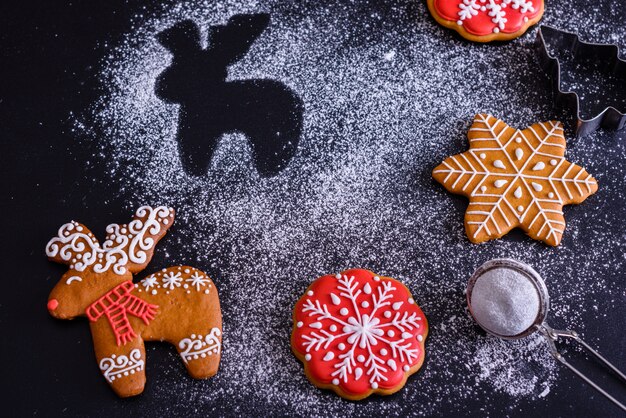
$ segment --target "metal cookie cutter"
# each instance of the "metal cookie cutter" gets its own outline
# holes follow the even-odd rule
[[[619,47],[614,44],[587,43],[580,40],[577,34],[560,30],[546,25],[541,25],[538,31],[536,44],[539,58],[539,63],[552,80],[556,98],[557,104],[568,106],[576,109],[577,122],[576,135],[580,137],[590,133],[601,127],[608,129],[620,130],[626,127],[626,105],[620,109],[610,106],[606,107],[598,114],[588,119],[584,118],[581,113],[579,96],[575,92],[562,90],[561,83],[561,70],[559,60],[550,54],[548,46],[555,47],[562,51],[568,51],[574,58],[603,63],[603,71],[624,79],[626,84],[626,61],[619,58]],[[618,93],[623,94],[626,104],[626,88]]]

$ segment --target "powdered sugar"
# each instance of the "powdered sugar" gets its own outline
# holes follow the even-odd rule
[[[466,133],[475,112],[487,111],[520,128],[551,118],[564,118],[552,108],[549,82],[536,63],[533,48],[534,34],[504,45],[478,45],[459,40],[428,18],[424,2],[409,1],[380,6],[342,2],[322,6],[295,2],[199,1],[174,7],[153,18],[139,19],[133,32],[103,61],[104,96],[77,125],[110,175],[100,181],[115,182],[130,206],[163,203],[177,208],[177,218],[169,236],[160,245],[172,263],[191,263],[210,273],[220,293],[224,319],[222,363],[218,375],[208,382],[193,382],[173,359],[150,394],[171,401],[171,412],[215,412],[254,413],[253,404],[279,414],[317,415],[409,413],[435,414],[442,411],[466,412],[466,402],[478,399],[487,404],[493,392],[509,395],[511,406],[547,395],[560,371],[537,336],[510,343],[482,335],[465,310],[464,288],[472,271],[489,258],[514,257],[534,266],[545,278],[553,300],[554,326],[601,324],[600,317],[620,303],[610,296],[624,287],[605,272],[624,270],[625,227],[609,204],[625,199],[623,185],[626,148],[601,131],[579,140],[568,139],[568,159],[583,166],[599,181],[600,191],[578,207],[566,208],[568,223],[561,246],[554,249],[515,234],[483,245],[470,244],[463,229],[464,200],[450,195],[430,178],[430,171],[444,157],[467,149]],[[193,19],[203,28],[225,22],[234,13],[268,11],[273,18],[269,27],[252,46],[249,53],[230,68],[229,79],[270,78],[286,83],[304,102],[304,128],[296,156],[280,175],[262,180],[255,171],[246,137],[236,133],[224,135],[206,177],[194,178],[183,174],[176,144],[177,106],[162,103],[153,92],[156,78],[171,58],[155,39],[155,34],[182,19]],[[314,278],[360,266],[399,280],[407,285],[431,324],[424,367],[396,396],[358,404],[345,402],[310,385],[300,363],[289,350],[292,307]],[[598,24],[583,11],[556,18],[565,7],[551,2],[545,16],[548,23],[565,27],[571,20],[594,32],[591,37],[612,36],[623,42],[626,29]]]
[[[541,302],[536,287],[524,274],[509,268],[494,268],[487,271],[477,279],[471,293],[472,314],[479,324],[494,333],[504,336],[515,336],[529,329],[534,323],[540,310]]]

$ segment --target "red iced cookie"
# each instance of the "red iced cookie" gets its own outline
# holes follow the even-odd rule
[[[471,40],[481,42],[489,42],[495,40],[509,40],[522,35],[528,28],[536,23],[541,19],[544,9],[544,0],[427,0],[428,6],[434,18],[442,25],[455,30],[465,38]]]
[[[424,342],[428,332],[428,326],[425,316],[406,287],[395,279],[379,276],[367,270],[351,269],[340,274],[323,276],[314,282],[296,304],[293,315],[292,350],[304,364],[307,377],[318,387],[331,389],[344,398],[355,400],[363,399],[373,393],[390,394],[400,390],[405,384],[407,377],[420,369],[425,357]]]

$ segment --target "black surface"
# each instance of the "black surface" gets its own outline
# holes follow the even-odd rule
[[[119,400],[96,373],[91,347],[75,342],[90,340],[88,327],[82,321],[70,322],[54,321],[45,308],[48,293],[64,269],[48,262],[42,254],[45,244],[59,225],[69,218],[88,219],[91,230],[100,231],[112,220],[126,220],[125,197],[105,182],[94,182],[88,179],[103,173],[104,165],[89,166],[94,150],[84,144],[78,145],[73,136],[70,115],[82,112],[99,97],[97,77],[99,61],[130,27],[134,16],[145,11],[144,5],[114,0],[103,2],[27,2],[11,8],[5,1],[0,8],[0,82],[1,208],[3,219],[2,255],[5,262],[0,295],[0,316],[2,367],[0,378],[2,383],[3,415],[80,415],[101,416],[124,415],[158,415],[162,409],[159,399],[150,396],[151,386],[159,382],[159,367],[153,367],[144,395],[130,400]],[[513,416],[619,416],[618,412],[569,374],[562,373],[562,385],[553,387],[549,400],[538,407],[532,403],[523,403],[507,413]],[[238,414],[265,415],[254,405],[241,405]],[[156,365],[165,360],[165,350],[156,349],[149,360]],[[606,322],[624,328],[624,319],[618,311],[615,317],[604,318]],[[590,324],[588,328],[591,339],[601,338],[600,324]],[[620,341],[604,350],[608,358],[620,352]],[[478,398],[468,409],[481,416],[483,406]],[[157,250],[152,265],[160,265],[162,256]],[[499,411],[498,405],[490,405],[487,409]],[[587,7],[587,2],[578,0],[579,7]],[[203,414],[189,409],[188,414]]]

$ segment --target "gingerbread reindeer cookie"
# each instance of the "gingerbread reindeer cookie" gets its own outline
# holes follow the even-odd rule
[[[48,309],[53,317],[66,320],[85,315],[90,322],[96,357],[102,374],[116,393],[123,398],[142,393],[145,383],[145,354],[144,341],[166,341],[175,345],[190,375],[198,379],[207,378],[216,374],[220,362],[222,325],[220,306],[217,291],[211,279],[202,271],[186,266],[169,267],[147,277],[137,283],[133,283],[133,275],[143,270],[150,261],[157,243],[164,236],[174,219],[174,210],[163,206],[155,207],[144,206],[137,210],[133,220],[127,225],[108,225],[106,241],[102,245],[84,225],[73,221],[62,226],[46,248],[48,259],[70,266],[49,296]]]

